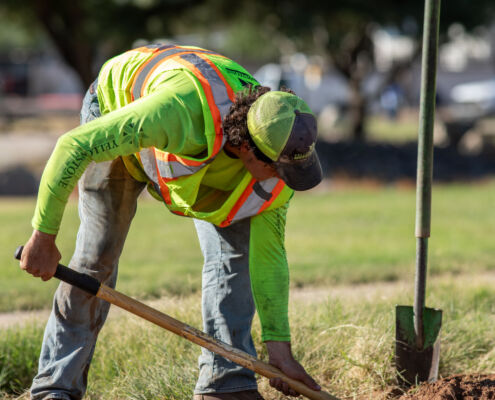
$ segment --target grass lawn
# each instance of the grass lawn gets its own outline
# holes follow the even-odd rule
[[[412,305],[411,286],[402,281],[308,290],[294,289],[291,294],[290,316],[294,354],[324,389],[343,399],[384,400],[383,394],[391,391],[396,385],[393,362],[394,348],[395,304]],[[201,349],[189,342],[132,315],[114,311],[101,333],[90,372],[86,399],[93,400],[125,399],[134,400],[185,400],[191,398],[197,374],[197,358]],[[443,309],[444,320],[441,332],[441,352],[440,377],[460,373],[491,372],[495,369],[495,335],[492,330],[495,320],[495,274],[484,274],[466,279],[466,275],[434,277],[429,282],[430,294],[428,304]],[[21,392],[28,387],[35,370],[42,334],[42,325],[33,325],[22,328],[10,328],[0,334],[0,398],[2,388]],[[173,296],[159,301],[155,307],[196,327],[201,327],[200,297],[197,293],[180,297]],[[259,336],[259,321],[255,319],[253,334],[259,357],[267,361],[266,353]],[[269,387],[266,379],[259,379],[260,389],[267,399],[283,399]],[[16,398],[11,394],[5,394],[3,398]]]
[[[383,115],[374,115],[367,120],[367,130],[370,140],[393,143],[398,143],[418,140],[417,139],[418,131],[418,115],[415,113],[403,113],[403,115],[399,115],[399,120],[392,120]]]
[[[415,190],[388,187],[371,189],[353,188],[296,194],[289,211],[286,241],[292,285],[296,287],[307,285],[327,285],[413,279],[415,246],[414,230]],[[156,298],[166,294],[187,294],[200,290],[202,259],[192,220],[171,215],[159,202],[144,198],[140,203],[121,258],[117,288],[127,294],[141,298]],[[433,193],[432,232],[429,263],[430,274],[455,273],[494,270],[495,266],[494,228],[495,224],[495,181],[481,185],[452,185],[435,187]],[[42,282],[19,270],[13,256],[15,248],[27,240],[31,234],[30,221],[34,206],[34,199],[1,199],[0,204],[0,239],[3,245],[0,249],[0,311],[49,308],[56,281]],[[69,262],[74,245],[78,222],[76,202],[72,201],[67,208],[57,240],[65,264]]]
[[[412,305],[415,248],[414,229],[414,190],[392,187],[380,188],[352,188],[296,194],[290,209],[287,230],[287,247],[292,283],[290,314],[295,355],[327,391],[347,399],[375,399],[395,385],[395,371],[393,367],[395,304]],[[495,249],[493,236],[495,232],[495,181],[484,184],[436,186],[434,190],[427,304],[444,310],[440,372],[442,376],[458,373],[491,371],[495,370],[495,336],[492,331],[495,320]],[[113,316],[102,331],[90,374],[87,399],[190,399],[196,377],[198,347],[136,317],[121,313]],[[130,295],[146,299],[167,295],[154,306],[196,327],[201,327],[200,294],[201,257],[192,221],[170,215],[159,203],[142,199],[121,259],[118,289]],[[30,234],[29,220],[35,202],[30,199],[9,199],[0,201],[1,241],[0,309],[5,310],[49,308],[56,281],[44,283],[18,270],[12,256],[17,245],[24,242]],[[0,391],[6,390],[5,398],[12,398],[12,392],[21,392],[27,388],[35,372],[42,334],[42,325],[34,324],[28,326],[0,330]],[[70,203],[58,239],[64,263],[68,262],[74,243],[77,226],[76,203]],[[261,358],[267,358],[260,340],[259,321],[255,319],[253,335]],[[268,399],[278,399],[263,379],[259,384]]]
[[[391,119],[382,114],[377,114],[369,115],[365,122],[365,126],[366,136],[368,141],[395,144],[400,144],[417,140],[418,130],[418,124],[419,116],[416,110],[404,110],[399,114],[397,119]],[[347,137],[350,129],[350,119],[341,118],[334,124],[332,124],[320,119],[319,124],[319,131],[321,136],[333,140],[337,138]],[[440,128],[436,126],[435,129]]]

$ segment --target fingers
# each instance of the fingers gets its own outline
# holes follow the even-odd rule
[[[53,268],[53,266],[48,266],[44,269],[36,272],[36,274],[33,273],[33,276],[41,278],[43,281],[47,281],[51,279],[54,275],[56,271],[56,268]]]
[[[42,275],[44,276],[40,276],[42,280],[42,281],[46,281],[50,280],[53,276],[54,275]]]
[[[304,375],[305,376],[301,379],[304,384],[310,388],[316,391],[320,391],[321,389],[321,387],[317,384],[315,380],[305,372]]]
[[[41,271],[37,268],[33,268],[26,265],[21,265],[20,268],[35,277],[41,278],[44,282],[52,278],[55,272],[56,271],[49,270],[45,271]]]
[[[295,372],[293,377],[298,380],[302,382],[307,386],[312,389],[316,391],[320,391],[322,389],[321,388],[316,382],[305,370],[300,364],[298,364],[298,368],[296,368],[297,372]]]
[[[289,396],[293,396],[296,397],[300,395],[300,394],[293,389],[289,387],[288,389],[288,393],[284,393]]]
[[[297,361],[293,360],[281,366],[281,370],[289,377],[296,380],[300,381],[312,390],[319,391],[322,389],[316,382],[305,370]],[[270,381],[270,385],[281,392],[288,396],[297,396],[300,394],[293,389],[291,389],[287,383],[282,380],[282,378],[271,378]]]
[[[56,271],[57,261],[51,260],[47,260],[29,257],[26,256],[26,258],[22,258],[20,263],[19,268],[34,276],[40,278],[44,281],[46,281],[52,278]]]
[[[61,257],[60,253],[57,248],[55,242],[55,236],[36,231],[35,231],[27,243],[26,243],[22,252],[20,263],[20,268],[34,276],[41,278],[44,282],[50,279],[54,276],[59,261]]]
[[[322,389],[321,388],[316,382],[305,370],[296,360],[292,376],[293,378],[298,380],[302,382],[307,386],[312,389],[316,391],[320,391]]]
[[[278,378],[271,378],[269,382],[271,386],[284,394],[288,396],[299,396],[299,393],[294,390],[285,382],[282,379]]]
[[[40,277],[41,275],[41,273],[39,269],[35,267],[33,267],[28,263],[23,260],[21,260],[20,265],[20,269],[21,269],[30,274],[36,277]]]

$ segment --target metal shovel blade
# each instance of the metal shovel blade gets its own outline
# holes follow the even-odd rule
[[[418,349],[416,343],[416,334],[414,326],[414,308],[411,306],[405,306],[397,305],[396,310],[396,357],[395,361],[399,384],[406,387],[427,381],[432,382],[436,380],[438,376],[438,372],[440,348],[440,341],[439,337],[442,321],[442,310],[428,308],[424,308],[423,313],[424,343],[423,348]]]

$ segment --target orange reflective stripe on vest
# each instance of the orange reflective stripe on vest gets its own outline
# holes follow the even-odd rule
[[[221,228],[244,218],[259,214],[269,207],[283,189],[285,184],[281,179],[273,178],[263,181],[257,181],[253,178],[228,214],[227,218],[220,224]],[[161,152],[160,156],[154,148],[145,149],[140,152],[140,160],[147,173],[152,174],[149,177],[152,181],[157,193],[159,193],[166,204],[171,205],[170,192],[166,183],[177,178],[166,178],[158,179],[158,175],[167,174],[166,169],[170,167],[166,162],[166,158],[172,154]],[[172,211],[179,215],[185,215],[178,211]]]
[[[227,114],[234,100],[235,95],[232,89],[215,65],[203,55],[210,54],[221,56],[213,51],[193,49],[167,45],[150,49],[156,54],[140,67],[134,79],[131,91],[134,100],[141,97],[148,78],[159,65],[165,61],[172,58],[177,62],[183,65],[195,75],[201,85],[209,106],[213,120],[215,132],[215,137],[211,159],[218,153],[225,143],[222,127],[222,119]],[[194,173],[206,165],[205,161],[192,160],[172,155],[167,156],[163,154],[162,161],[169,163],[175,163],[175,169],[171,164],[169,169],[162,163],[161,167],[165,172],[162,176],[169,179]],[[155,154],[164,152],[156,150]],[[186,169],[185,166],[196,167]],[[144,47],[149,52],[150,47]]]
[[[178,178],[164,178],[162,174],[166,172],[169,167],[166,159],[171,153],[159,152],[154,148],[146,148],[141,151],[138,156],[144,170],[150,179],[154,187],[156,193],[158,193],[164,202],[168,205],[172,204],[170,196],[170,191],[166,183]],[[172,211],[175,213],[181,215],[185,215],[178,211]]]
[[[168,183],[182,177],[186,177],[192,175],[211,162],[222,148],[226,140],[222,127],[222,120],[229,111],[235,97],[233,90],[215,64],[208,59],[207,55],[218,54],[207,50],[183,48],[185,47],[166,45],[168,46],[147,46],[139,50],[154,53],[152,57],[138,69],[131,89],[133,100],[142,97],[149,78],[161,63],[171,59],[177,64],[181,64],[197,78],[201,86],[212,117],[214,138],[212,147],[207,158],[200,161],[187,159],[155,148],[148,148],[140,151],[139,157],[144,170],[152,182],[155,190],[169,207],[171,211],[179,215],[185,215],[181,211],[172,209],[176,208],[172,202]],[[226,217],[219,226],[224,227],[244,218],[256,215],[267,209],[282,191],[286,184],[281,179],[271,178],[264,181],[251,180],[237,200],[233,200],[233,204]]]
[[[227,115],[231,106],[235,99],[235,95],[232,89],[227,83],[222,75],[214,65],[206,58],[198,54],[191,53],[182,55],[176,60],[193,72],[200,82],[207,99],[214,122],[216,137],[213,150],[213,155],[216,155],[220,150],[225,142],[225,136],[223,135],[222,122],[223,117]]]
[[[272,178],[262,181],[258,181],[253,178],[240,197],[225,220],[220,225],[220,227],[224,227],[244,218],[256,215],[260,213],[270,206],[286,184],[280,179],[276,178]]]
[[[144,88],[149,77],[159,64],[172,57],[184,53],[189,53],[193,52],[220,55],[208,50],[192,49],[171,45],[151,45],[135,49],[133,51],[149,52],[156,53],[152,57],[139,68],[136,74],[131,90],[132,101],[142,97]]]

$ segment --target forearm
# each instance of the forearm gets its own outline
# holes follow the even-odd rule
[[[251,227],[250,252],[250,271],[252,291],[262,328],[262,341],[279,341],[286,342],[290,341],[290,331],[288,317],[289,275],[284,245],[285,218],[287,205],[252,218]]]
[[[257,265],[265,271],[262,274],[255,270],[251,274],[253,296],[260,320],[262,328],[262,341],[290,341],[290,331],[288,317],[288,274],[286,269],[282,268],[277,268],[272,265]]]
[[[47,233],[56,234],[58,230],[67,201],[77,182],[90,162],[110,161],[120,156],[126,156],[137,152],[146,147],[155,147],[176,154],[186,155],[195,154],[203,150],[205,145],[202,141],[203,130],[197,129],[201,122],[198,118],[192,119],[191,110],[184,107],[173,91],[165,89],[74,129],[60,138],[47,164],[41,180],[37,206],[32,223],[34,228]],[[195,104],[192,97],[190,103]],[[197,135],[190,132],[199,132]]]
[[[139,138],[131,134],[130,130],[126,128],[132,121],[132,116],[117,127],[114,119],[104,117],[103,121],[96,120],[77,128],[62,136],[59,140],[46,166],[42,176],[35,213],[32,222],[33,228],[49,234],[56,234],[58,230],[67,201],[77,182],[91,161],[99,162],[111,160],[123,155],[131,154],[139,150]]]

